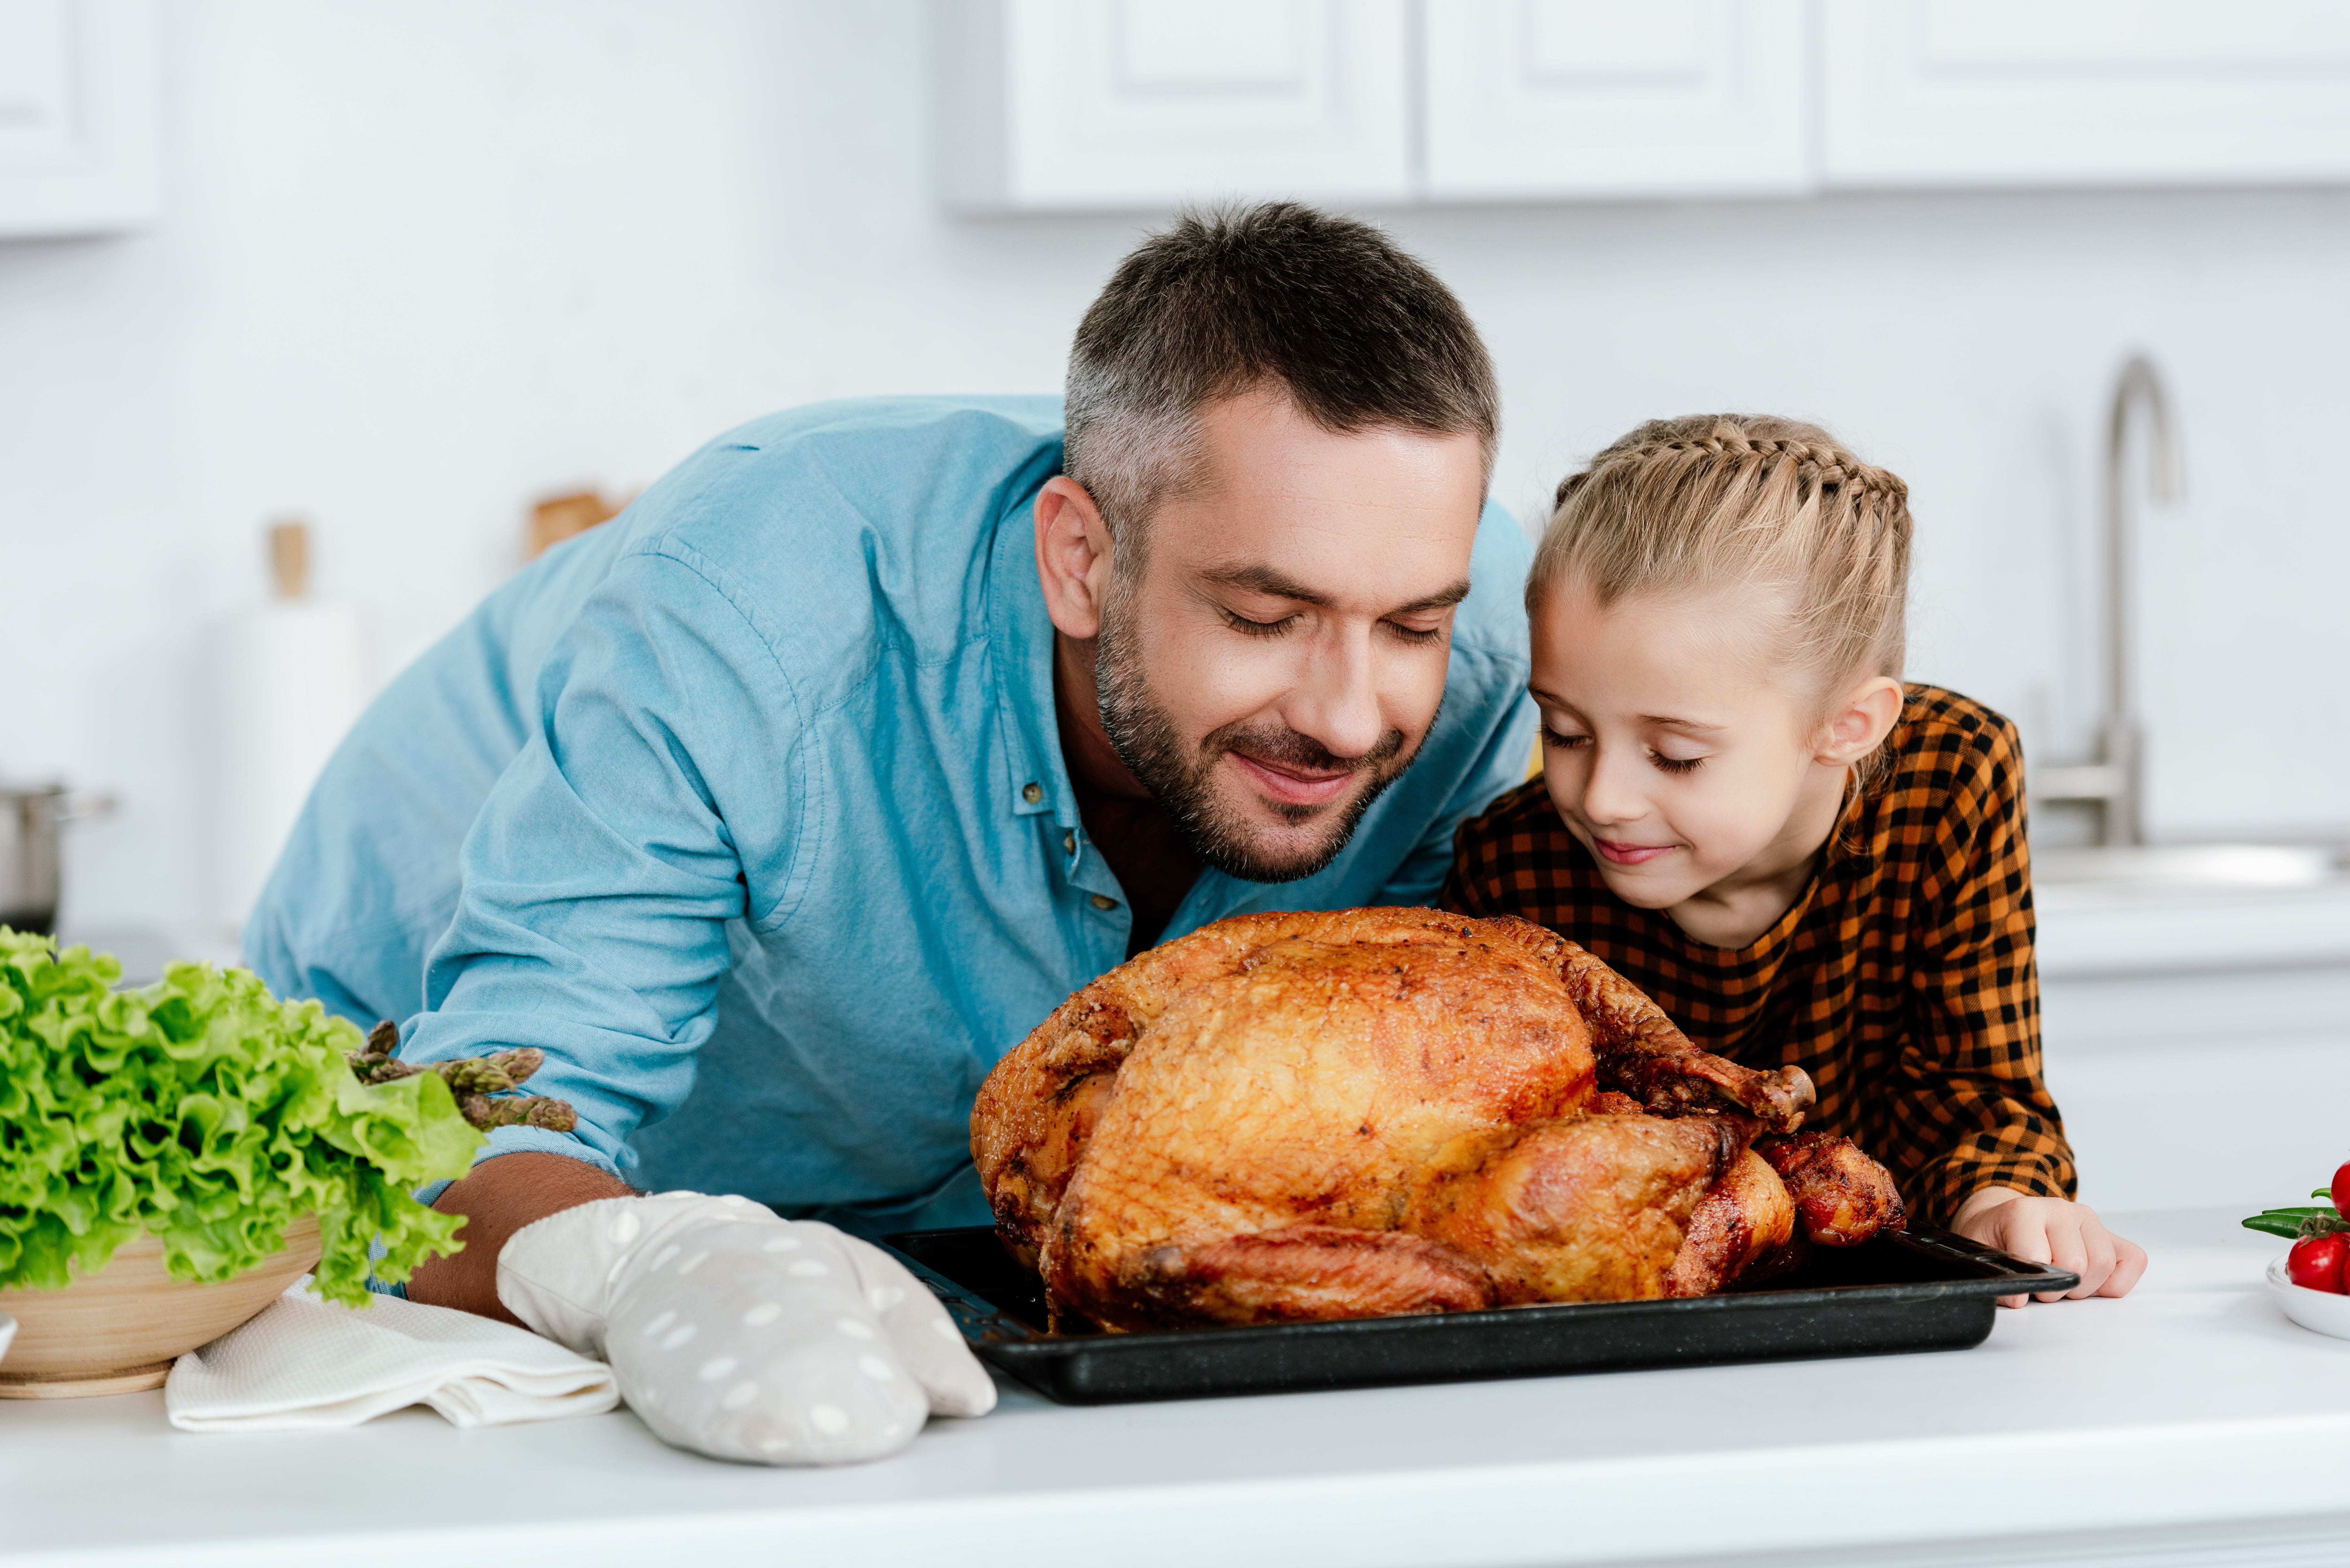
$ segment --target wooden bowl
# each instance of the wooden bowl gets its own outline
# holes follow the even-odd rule
[[[0,1289],[0,1313],[15,1316],[18,1329],[0,1365],[0,1398],[71,1397],[125,1393],[162,1386],[177,1356],[219,1337],[256,1315],[316,1263],[322,1251],[316,1217],[305,1214],[287,1228],[285,1247],[244,1273],[224,1282],[199,1283],[172,1280],[166,1271],[161,1242],[146,1235],[118,1249],[105,1269],[59,1290]]]

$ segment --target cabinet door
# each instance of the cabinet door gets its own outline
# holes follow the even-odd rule
[[[1187,201],[1284,196],[1347,202],[1399,201],[1409,194],[1404,0],[932,0],[941,195],[964,210],[1022,211],[1159,208]]]
[[[82,234],[128,229],[152,219],[159,206],[159,111],[157,13],[151,0],[0,0],[0,238]]]
[[[1857,187],[2326,181],[2350,177],[2350,5],[2331,0],[1822,0],[1824,175],[1831,186]]]
[[[1426,192],[1431,198],[1458,200],[1801,192],[1813,184],[1808,121],[1808,28],[1801,0],[1425,0]]]

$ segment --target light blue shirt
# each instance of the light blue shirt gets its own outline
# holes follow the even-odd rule
[[[245,959],[279,993],[313,997],[360,1023],[403,1018],[407,1057],[423,1061],[528,1044],[548,1058],[531,1088],[567,1099],[580,1114],[577,1135],[501,1128],[491,1150],[558,1149],[650,1188],[733,1192],[866,1231],[987,1220],[969,1160],[967,1116],[989,1068],[1070,992],[1124,960],[1130,919],[1122,890],[1085,834],[1057,742],[1049,618],[1034,564],[1031,501],[1062,460],[1056,399],[840,401],[783,412],[730,432],[684,461],[613,522],[546,554],[403,673],[368,711],[328,766],[247,928]],[[1237,911],[1430,901],[1440,886],[1458,824],[1523,776],[1533,730],[1521,587],[1530,552],[1513,520],[1488,507],[1456,624],[1442,711],[1416,763],[1366,814],[1347,847],[1319,875],[1274,886],[1204,872],[1167,928],[1170,938]]]

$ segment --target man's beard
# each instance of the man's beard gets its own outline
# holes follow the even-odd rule
[[[1109,741],[1129,771],[1174,817],[1201,857],[1216,869],[1242,880],[1274,884],[1308,877],[1326,868],[1345,847],[1369,806],[1416,759],[1417,746],[1407,753],[1404,733],[1390,729],[1370,751],[1356,758],[1339,758],[1315,741],[1279,723],[1238,722],[1221,727],[1187,750],[1168,711],[1153,699],[1121,605],[1107,604],[1097,644],[1096,675],[1101,720]],[[1237,813],[1217,800],[1213,774],[1223,753],[1235,748],[1268,763],[1323,773],[1344,768],[1370,779],[1336,813],[1323,841],[1302,852],[1279,857],[1262,848]],[[1334,807],[1267,803],[1278,815],[1300,825]]]

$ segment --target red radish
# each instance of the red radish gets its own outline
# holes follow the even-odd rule
[[[2294,1243],[2288,1256],[2288,1274],[2293,1284],[2334,1293],[2345,1293],[2345,1253],[2350,1253],[2350,1239],[2341,1232],[2305,1238]]]

